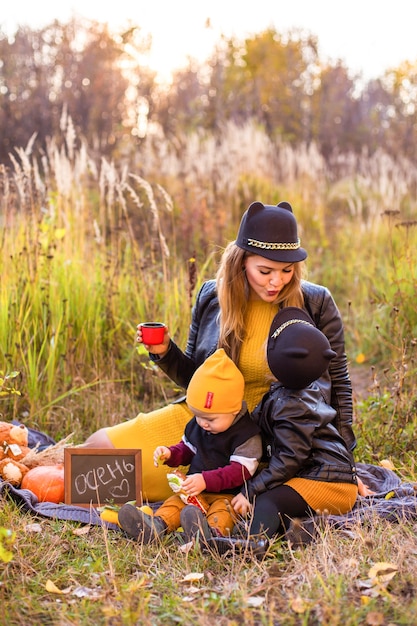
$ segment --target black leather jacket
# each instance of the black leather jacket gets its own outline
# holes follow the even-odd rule
[[[252,417],[261,429],[264,454],[263,460],[268,464],[246,483],[241,492],[251,501],[255,496],[267,490],[283,484],[293,477],[300,477],[327,482],[340,482],[357,484],[357,480],[352,453],[348,451],[343,439],[333,424],[335,410],[325,401],[319,386],[315,381],[307,388],[299,390],[290,390],[277,383],[273,383],[270,390],[252,412]]]
[[[327,337],[337,356],[331,360],[329,370],[318,381],[325,399],[337,411],[333,422],[350,451],[357,445],[352,428],[353,407],[352,402],[352,389],[348,371],[344,343],[344,334],[343,325],[339,311],[329,290],[322,286],[302,280],[305,308],[317,326]],[[175,383],[185,389],[196,369],[216,350],[219,334],[218,316],[219,308],[215,280],[209,280],[202,285],[197,295],[193,310],[187,345],[184,353],[172,339],[167,354],[160,358],[156,355],[149,355]]]

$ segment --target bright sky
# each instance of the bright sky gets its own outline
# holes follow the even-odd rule
[[[110,27],[126,25],[129,20],[141,27],[143,33],[152,35],[152,50],[149,60],[150,65],[164,76],[168,75],[170,69],[177,69],[186,63],[188,57],[206,60],[222,34],[239,38],[258,33],[271,26],[283,33],[289,28],[301,28],[318,37],[320,59],[341,60],[355,73],[362,73],[365,79],[381,76],[386,69],[398,66],[404,59],[417,63],[417,0],[186,0],[61,0],[52,3],[48,0],[3,0],[0,15],[0,27],[7,32],[13,32],[18,24],[35,28],[51,23],[55,18],[65,23],[74,15],[108,23]],[[209,18],[210,28],[205,24]]]

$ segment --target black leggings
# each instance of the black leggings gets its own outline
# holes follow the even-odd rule
[[[282,485],[266,491],[256,496],[253,518],[251,524],[250,533],[253,535],[264,533],[271,538],[276,535],[283,535],[288,528],[292,519],[312,516],[314,512],[303,498],[293,489],[286,485]]]

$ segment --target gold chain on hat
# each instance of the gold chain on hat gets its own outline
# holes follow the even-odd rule
[[[300,248],[300,238],[294,243],[273,243],[263,242],[248,238],[247,245],[263,249],[276,250],[294,250]]]
[[[271,334],[271,338],[275,339],[281,334],[284,329],[293,324],[300,323],[306,325],[314,326],[311,323],[304,320],[298,319],[291,319],[284,323],[276,329],[272,335]]]

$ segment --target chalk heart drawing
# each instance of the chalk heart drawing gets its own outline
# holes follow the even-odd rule
[[[123,479],[120,484],[113,487],[109,489],[110,495],[116,498],[123,498],[128,496],[129,494],[129,484],[127,480]]]

